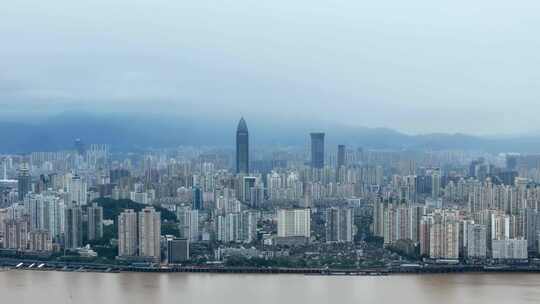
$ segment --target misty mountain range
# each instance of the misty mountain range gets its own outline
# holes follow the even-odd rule
[[[73,148],[74,138],[80,138],[86,143],[97,143],[110,144],[115,151],[126,151],[148,147],[157,148],[164,148],[182,145],[203,146],[233,146],[237,120],[227,119],[184,118],[169,116],[151,116],[139,114],[97,114],[66,113],[38,121],[29,120],[14,122],[0,122],[0,129],[3,135],[0,141],[0,153],[25,153],[35,151],[51,151]],[[310,122],[276,122],[271,120],[251,119],[246,116],[252,146],[305,146],[308,142],[309,132],[318,131],[326,132],[327,145],[345,144],[350,146],[377,149],[390,149],[473,150],[491,152],[514,152],[533,153],[540,152],[540,136],[502,137],[483,137],[460,134],[447,134],[437,133],[421,135],[408,135],[391,129],[341,126],[337,124]]]

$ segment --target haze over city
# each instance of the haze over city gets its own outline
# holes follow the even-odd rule
[[[72,1],[0,1],[0,303],[80,304],[157,303],[237,304],[266,303],[488,304],[540,302],[540,121],[537,116],[540,97],[540,1],[323,0],[267,1],[245,0],[111,0]]]
[[[283,122],[292,120],[334,123],[357,127],[385,127],[411,134],[442,132],[480,135],[527,134],[540,130],[534,109],[539,100],[540,70],[536,67],[540,62],[537,12],[540,8],[538,1],[520,1],[518,6],[508,1],[450,1],[436,2],[423,0],[370,2],[346,1],[275,1],[264,3],[256,1],[105,1],[77,2],[61,0],[48,5],[40,1],[28,0],[15,4],[7,0],[0,4],[0,81],[0,119],[13,121],[23,117],[30,121],[66,112],[113,113],[117,112],[166,114],[203,120],[224,119],[236,120],[239,114],[250,117],[252,122],[263,119]]]

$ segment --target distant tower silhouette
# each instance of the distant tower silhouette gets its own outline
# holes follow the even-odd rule
[[[313,168],[322,169],[324,166],[324,157],[325,159],[324,150],[324,145],[325,147],[324,141],[325,133],[311,133],[311,167]]]
[[[31,190],[31,177],[29,168],[27,163],[22,163],[18,171],[18,199],[19,201],[23,201],[25,197]]]
[[[86,151],[85,146],[81,139],[79,138],[77,138],[74,143],[74,147],[77,153],[82,156],[83,155],[84,155]]]
[[[203,208],[203,197],[201,189],[198,187],[193,187],[192,194],[192,209],[195,210],[202,210]]]
[[[345,145],[338,145],[337,165],[337,168],[342,168],[340,167],[345,166],[346,158],[346,154]]]
[[[245,121],[243,117],[239,121],[236,133],[236,173],[239,174],[243,173],[244,174],[249,174],[249,134],[247,126]]]
[[[342,174],[344,170],[344,166],[346,165],[346,149],[345,145],[338,145],[337,161],[336,172],[336,180],[341,183],[344,182]]]

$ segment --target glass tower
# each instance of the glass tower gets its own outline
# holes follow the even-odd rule
[[[311,133],[311,167],[313,168],[322,169],[324,166],[324,141],[325,133]]]

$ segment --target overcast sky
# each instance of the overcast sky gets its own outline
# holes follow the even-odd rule
[[[235,117],[242,115],[255,119],[315,119],[369,127],[387,127],[411,133],[444,132],[463,132],[475,134],[524,133],[540,131],[540,1],[462,0],[443,1],[421,0],[366,1],[360,0],[272,0],[193,0],[92,0],[84,1],[62,0],[0,1],[0,105],[4,118],[26,112],[47,115],[69,110],[108,112],[121,110],[209,117]]]

